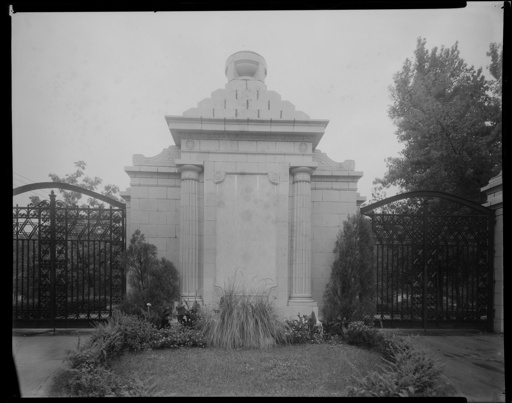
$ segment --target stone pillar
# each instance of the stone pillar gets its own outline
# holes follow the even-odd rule
[[[293,204],[292,239],[293,240],[292,253],[291,291],[290,296],[289,305],[294,305],[308,307],[316,306],[311,294],[311,240],[312,236],[311,217],[311,175],[314,169],[310,167],[298,167],[290,169],[293,176]]]
[[[179,166],[178,170],[181,174],[181,191],[180,214],[180,246],[179,251],[181,296],[182,300],[193,301],[196,299],[201,303],[201,296],[197,294],[200,286],[199,275],[199,224],[198,215],[199,211],[198,200],[198,188],[199,174],[202,170],[202,166],[187,164]]]
[[[487,201],[484,206],[495,210],[494,241],[494,324],[493,328],[494,332],[500,333],[504,333],[504,308],[503,257],[504,250],[503,239],[503,202],[502,179],[502,172],[495,177],[491,178],[487,186],[483,187],[481,191],[486,193],[487,197]]]

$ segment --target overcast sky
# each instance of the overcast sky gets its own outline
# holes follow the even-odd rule
[[[400,70],[406,58],[412,58],[418,36],[426,38],[428,48],[453,45],[458,40],[461,54],[468,64],[484,68],[490,63],[486,53],[491,42],[503,42],[503,2],[469,2],[466,9],[428,10],[219,12],[75,13],[17,13],[12,16],[13,170],[14,188],[27,183],[50,181],[48,173],[63,175],[74,171],[74,161],[83,160],[87,163],[86,173],[126,190],[130,180],[123,167],[132,165],[132,154],[154,156],[174,143],[165,121],[164,115],[179,115],[226,84],[224,69],[226,58],[239,50],[253,50],[264,57],[269,67],[265,85],[314,119],[329,119],[330,123],[318,148],[335,161],[356,160],[356,170],[365,172],[357,187],[360,194],[370,199],[373,179],[384,176],[387,157],[397,156],[402,147],[396,140],[395,128],[387,113],[390,102],[389,89],[394,73]],[[44,197],[49,191],[41,190],[36,193]]]

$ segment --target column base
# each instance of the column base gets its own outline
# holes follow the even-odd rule
[[[313,311],[318,320],[318,305],[316,301],[311,298],[289,298],[287,305],[284,310],[287,314],[289,316],[296,318],[297,314],[301,315],[301,316],[305,315],[310,316]]]
[[[185,300],[187,303],[189,308],[192,308],[193,304],[197,301],[197,303],[201,306],[205,305],[201,296],[193,295],[181,295],[181,299],[182,303],[185,303]]]

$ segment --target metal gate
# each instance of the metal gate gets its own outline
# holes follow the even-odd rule
[[[492,332],[493,308],[493,237],[494,211],[463,199],[442,192],[419,191],[406,193],[361,208],[361,213],[371,217],[375,243],[375,254],[377,285],[377,319],[387,326],[395,327],[452,328],[465,327],[486,329]],[[373,213],[375,209],[406,199],[414,200],[413,208],[400,213]]]
[[[13,272],[12,281],[13,327],[54,328],[91,326],[92,322],[106,320],[112,315],[113,307],[123,300],[125,293],[125,276],[121,261],[122,253],[125,249],[125,209],[123,204],[95,193],[70,185],[54,183],[41,183],[15,189],[14,195],[28,190],[52,187],[64,188],[85,193],[111,203],[109,208],[81,208],[74,206],[68,206],[57,199],[52,189],[49,201],[43,201],[38,204],[13,208]]]

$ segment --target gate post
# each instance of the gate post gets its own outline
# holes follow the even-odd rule
[[[489,303],[494,305],[494,315],[491,331],[502,333],[504,332],[504,312],[503,289],[503,203],[502,180],[502,171],[495,177],[491,178],[487,186],[480,189],[487,194],[487,202],[482,205],[495,210],[495,216],[491,220],[491,224],[494,221],[494,229],[492,224],[489,229],[493,234],[493,242],[489,249],[494,252],[490,254],[491,274],[494,280],[492,282],[492,277],[489,279],[491,296]],[[494,285],[494,290],[491,289]]]
[[[52,190],[50,194],[50,318],[52,326],[55,331],[56,303],[56,258],[56,214],[55,210],[56,206],[56,196]]]
[[[428,201],[426,200],[422,203],[423,211],[423,247],[423,296],[422,300],[423,306],[423,322],[424,332],[428,331],[427,330],[427,304],[428,300],[427,295],[427,281],[428,271],[427,267],[428,263],[427,256],[427,235],[428,229],[427,225],[428,211]]]

